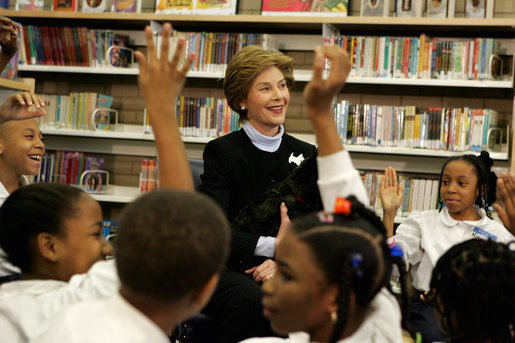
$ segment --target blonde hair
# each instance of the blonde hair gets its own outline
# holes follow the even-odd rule
[[[225,96],[230,107],[240,115],[239,124],[247,120],[247,111],[241,109],[239,103],[247,98],[251,86],[254,80],[261,71],[271,66],[275,66],[281,71],[285,78],[288,89],[290,89],[294,82],[293,73],[293,58],[280,52],[268,51],[259,46],[252,45],[244,48],[234,55],[230,61],[227,67],[223,84]]]

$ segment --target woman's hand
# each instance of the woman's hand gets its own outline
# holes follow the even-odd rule
[[[503,174],[497,180],[497,188],[503,201],[504,205],[504,209],[497,203],[493,204],[494,209],[498,212],[499,217],[503,223],[506,228],[515,236],[515,175],[511,173],[509,174]]]
[[[315,48],[315,55],[312,80],[308,83],[304,90],[304,97],[308,114],[312,120],[318,116],[328,116],[332,121],[331,108],[333,99],[341,90],[345,83],[351,67],[349,56],[346,51],[334,45],[323,45],[325,46]],[[323,79],[323,74],[325,62],[325,58],[329,59],[331,66],[330,74],[326,80]]]
[[[277,265],[276,264],[273,260],[269,259],[267,259],[260,265],[249,269],[245,271],[245,274],[252,274],[252,278],[257,282],[262,282],[266,281],[272,277],[274,273],[277,269]]]
[[[1,124],[10,120],[22,120],[46,115],[46,111],[44,110],[45,104],[41,97],[35,94],[32,94],[28,92],[24,92],[18,93],[9,96],[0,108],[0,124]],[[33,105],[36,110],[34,111],[28,111]]]

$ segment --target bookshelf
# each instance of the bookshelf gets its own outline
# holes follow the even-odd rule
[[[6,90],[21,91],[34,92],[35,88],[35,80],[33,79],[25,79],[11,80],[0,78],[0,89]]]
[[[280,37],[281,48],[287,51],[302,52],[311,51],[316,41],[320,42],[323,23],[332,24],[346,34],[377,35],[417,35],[424,33],[440,37],[493,37],[513,42],[515,38],[515,18],[478,19],[458,18],[377,18],[353,16],[338,18],[276,16],[272,17],[250,14],[239,14],[232,16],[179,15],[144,13],[138,14],[116,13],[97,13],[35,12],[0,10],[0,14],[25,24],[68,26],[83,26],[106,29],[140,31],[144,26],[156,23],[171,22],[175,29],[183,31],[193,31],[208,30],[230,32],[252,32],[276,34]],[[515,67],[511,66],[511,78],[498,81],[408,79],[360,77],[350,77],[343,93],[351,92],[354,99],[379,95],[376,101],[390,103],[390,94],[398,97],[406,95],[419,99],[440,97],[445,102],[453,103],[453,98],[458,98],[460,104],[467,99],[494,98],[489,103],[498,104],[506,112],[511,128],[515,109],[505,110],[505,103],[509,102],[514,108],[513,75]],[[156,156],[152,135],[144,134],[142,125],[121,124],[113,131],[87,131],[43,128],[48,149],[80,150],[85,152],[127,156]],[[401,171],[437,174],[444,159],[461,152],[347,145],[357,168],[380,170],[390,165]],[[79,83],[86,79],[97,78],[103,83],[109,83],[112,77],[121,78],[122,82],[137,84],[138,68],[104,68],[32,65],[19,65],[20,73],[50,82],[55,77],[61,80],[71,79],[70,83]],[[186,86],[195,94],[205,92],[207,88],[220,89],[223,72],[189,72]],[[291,129],[286,122],[287,131],[308,142],[315,143],[308,119],[300,115],[291,120]],[[128,185],[115,186],[114,195],[96,196],[101,202],[126,202],[122,199],[132,199],[135,188]],[[183,137],[189,157],[201,158],[203,146],[210,138]],[[297,82],[293,91],[299,94],[303,86],[312,76],[307,61],[293,73]],[[497,166],[514,169],[512,153],[490,153]],[[513,56],[515,52],[513,47],[506,53]],[[302,102],[297,94],[298,108]],[[294,115],[292,107],[287,116]],[[307,36],[305,42],[298,37]],[[129,96],[139,97],[137,93]]]

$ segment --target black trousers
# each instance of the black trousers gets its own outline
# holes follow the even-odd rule
[[[263,315],[263,308],[261,303],[262,297],[261,285],[255,282],[251,277],[239,272],[228,270],[224,270],[220,276],[220,280],[214,293],[210,301],[201,313],[213,319],[213,325],[216,329],[209,341],[211,343],[219,342],[228,343],[235,343],[247,338],[253,337],[276,336],[270,328],[269,322]]]
[[[413,338],[418,331],[422,336],[422,343],[443,342],[448,343],[449,341],[442,332],[439,326],[434,309],[432,306],[427,305],[420,300],[419,293],[411,297],[411,304],[409,312],[410,332]]]

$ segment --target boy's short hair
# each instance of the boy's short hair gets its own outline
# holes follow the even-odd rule
[[[224,214],[216,203],[206,196],[199,193],[174,190],[160,190],[143,195],[125,208],[121,215],[115,253],[118,272],[122,285],[148,299],[163,302],[171,302],[180,299],[190,292],[200,289],[215,274],[219,273],[225,264],[229,251],[229,225]]]

